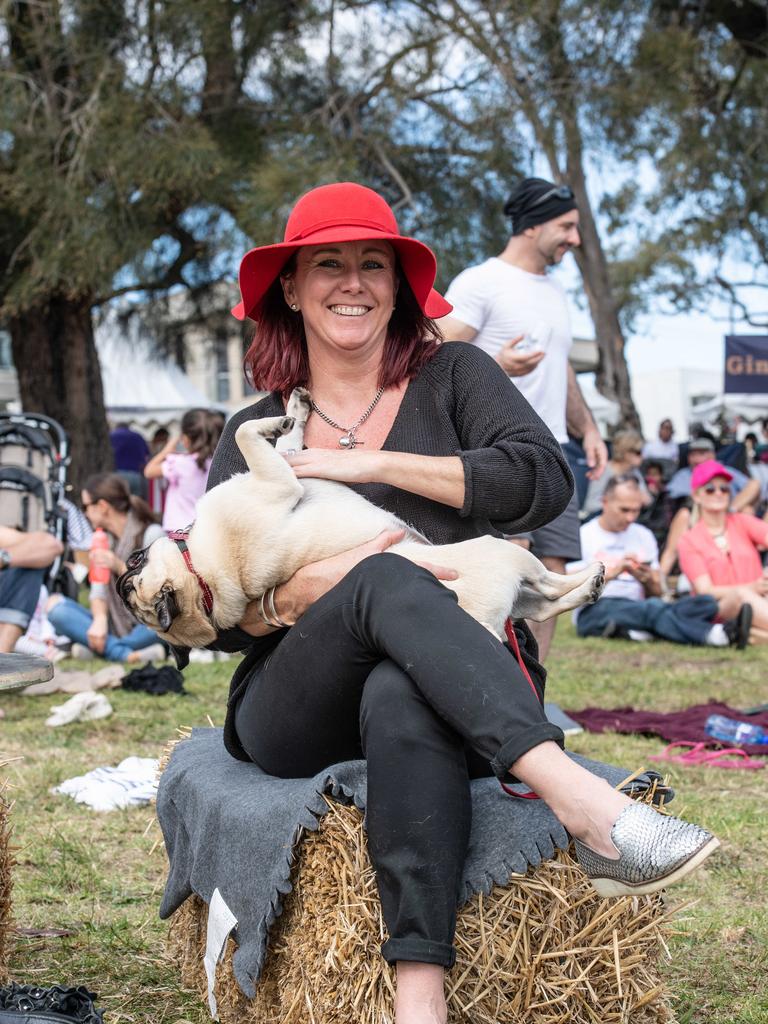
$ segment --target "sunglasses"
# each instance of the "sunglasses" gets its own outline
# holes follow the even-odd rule
[[[725,493],[729,494],[731,489],[729,485],[726,484],[722,485],[716,485],[708,485],[704,487],[704,491],[706,494]]]
[[[541,204],[551,198],[555,197],[562,200],[570,200],[574,198],[574,194],[571,188],[567,186],[556,186],[546,192],[533,202],[529,204],[529,209]]]

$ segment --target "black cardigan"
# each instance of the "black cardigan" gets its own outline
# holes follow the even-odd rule
[[[533,530],[551,521],[565,509],[573,491],[573,479],[558,442],[495,361],[473,345],[454,342],[445,344],[409,383],[383,449],[433,456],[460,456],[465,470],[465,500],[461,511],[384,483],[348,485],[375,504],[391,512],[437,544],[456,542],[485,534],[500,536]],[[208,478],[208,489],[248,468],[234,440],[237,427],[247,420],[285,414],[281,397],[273,393],[230,417],[215,453]],[[251,647],[249,663],[273,650],[285,632],[281,630],[257,639],[236,628],[223,632],[214,646],[232,652]]]

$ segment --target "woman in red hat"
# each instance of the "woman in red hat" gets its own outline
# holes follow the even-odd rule
[[[722,618],[729,618],[738,613],[742,605],[751,609],[750,643],[768,643],[768,579],[763,571],[761,551],[768,548],[768,523],[753,515],[730,512],[732,473],[719,462],[711,459],[695,467],[690,481],[694,505],[693,526],[679,539],[678,554],[681,569],[696,593],[710,594],[719,600]]]
[[[340,760],[368,759],[367,838],[389,935],[381,952],[397,966],[396,1024],[444,1024],[443,972],[454,963],[453,932],[471,821],[470,778],[493,775],[509,782],[511,774],[534,789],[580,843],[576,848],[597,889],[606,894],[649,892],[690,871],[718,845],[712,834],[637,805],[564,755],[562,731],[548,722],[542,709],[544,677],[531,635],[522,622],[514,627],[527,677],[511,652],[461,609],[440,579],[454,576],[436,566],[421,567],[385,552],[403,533],[389,530],[369,543],[305,568],[268,594],[268,601],[251,605],[239,627],[220,637],[220,647],[248,652],[232,680],[224,739],[230,753],[280,777],[307,777]],[[240,271],[241,302],[233,313],[257,321],[246,362],[254,387],[271,393],[230,419],[213,460],[209,487],[246,468],[233,436],[246,419],[282,415],[286,398],[297,384],[311,389],[313,411],[306,426],[306,450],[287,456],[297,476],[343,481],[437,543],[530,531],[564,510],[574,485],[557,442],[497,364],[472,345],[441,345],[437,319],[451,308],[433,289],[436,258],[424,244],[401,235],[391,209],[374,191],[344,182],[315,189],[300,199],[289,218],[283,243],[254,249],[244,257]]]

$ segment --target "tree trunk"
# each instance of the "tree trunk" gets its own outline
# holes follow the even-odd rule
[[[620,408],[620,427],[640,430],[640,420],[632,397],[629,372],[625,356],[625,341],[613,296],[605,254],[592,213],[581,165],[575,166],[569,158],[566,179],[575,193],[580,217],[581,246],[574,253],[582,278],[596,334],[599,356],[596,384],[599,391],[607,397],[617,402]]]
[[[562,99],[560,115],[566,158],[565,181],[573,190],[578,207],[581,245],[574,253],[583,281],[595,330],[599,356],[596,384],[599,391],[620,405],[620,427],[640,430],[640,420],[632,397],[629,372],[625,356],[625,340],[610,279],[609,266],[590,204],[584,168],[583,143],[580,122],[582,116],[577,76],[567,54],[559,14],[562,4],[556,3],[556,14],[546,26],[545,39],[549,38],[550,57],[554,78],[551,84],[551,94],[557,95],[557,80],[568,84]]]
[[[69,298],[59,295],[51,298],[47,303],[9,318],[14,363],[17,371],[22,408],[26,412],[44,414],[58,421],[69,435],[71,458],[68,481],[72,486],[74,500],[78,501],[83,482],[88,475],[113,469],[113,459],[105,410],[100,368],[94,339],[90,297]]]

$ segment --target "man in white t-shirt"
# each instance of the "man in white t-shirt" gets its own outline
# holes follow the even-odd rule
[[[568,565],[569,571],[576,571],[590,562],[600,559],[606,566],[606,584],[602,596],[595,604],[577,609],[576,626],[580,636],[619,637],[633,639],[649,639],[655,636],[678,643],[718,646],[734,645],[743,650],[747,643],[751,621],[751,607],[743,605],[736,619],[723,623],[715,623],[719,613],[718,601],[710,595],[684,597],[673,603],[662,601],[657,542],[649,529],[635,522],[643,504],[636,480],[628,475],[620,475],[609,480],[604,493],[602,514],[581,527],[582,560]]]
[[[569,433],[582,439],[592,480],[602,475],[607,459],[606,448],[584,399],[569,360],[572,338],[567,299],[562,286],[547,275],[548,268],[557,265],[570,250],[580,244],[579,215],[572,189],[538,178],[523,179],[503,208],[512,221],[512,233],[502,254],[463,271],[451,284],[445,296],[454,306],[453,313],[439,322],[446,340],[474,342],[497,360],[561,444],[567,442]],[[578,503],[575,493],[569,508],[546,527],[514,539],[532,550],[551,571],[564,573],[566,562],[580,557]],[[545,660],[557,620],[553,618],[543,623],[529,623],[539,644],[539,657]]]
[[[658,430],[658,437],[644,444],[642,454],[644,459],[662,460],[671,464],[676,470],[679,459],[679,445],[673,440],[674,426],[671,420],[667,418],[661,421]]]

